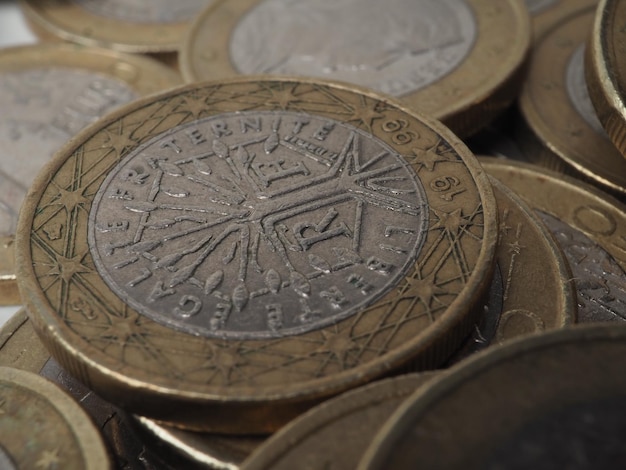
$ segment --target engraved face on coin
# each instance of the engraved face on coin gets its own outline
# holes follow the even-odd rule
[[[71,2],[96,14],[127,22],[148,23],[171,23],[187,21],[191,20],[201,9],[209,3],[209,0],[185,0],[174,2],[168,0],[71,0]]]
[[[413,265],[423,243],[427,219],[427,205],[424,187],[404,158],[378,138],[336,120],[284,111],[225,114],[176,127],[133,151],[112,170],[96,194],[90,217],[89,244],[98,270],[109,286],[138,311],[161,323],[192,333],[212,337],[257,338],[304,333],[342,320],[367,307],[402,278]],[[340,288],[346,282],[350,289]]]
[[[234,66],[240,73],[253,74],[261,73],[320,76],[359,84],[398,96],[419,90],[451,72],[466,58],[476,39],[477,27],[473,12],[464,0],[392,0],[384,3],[374,0],[351,0],[339,2],[328,0],[313,2],[306,0],[264,0],[244,16],[233,31],[230,41],[230,53]]]

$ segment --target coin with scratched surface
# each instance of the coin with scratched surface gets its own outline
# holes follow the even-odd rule
[[[471,307],[484,293],[490,277],[496,238],[495,202],[485,173],[464,145],[440,123],[412,114],[391,101],[364,90],[306,80],[242,78],[207,84],[195,84],[128,105],[75,138],[37,178],[19,223],[22,236],[17,242],[18,276],[33,323],[52,353],[68,370],[110,401],[142,415],[199,429],[245,433],[271,431],[316,402],[401,367],[428,367],[439,363],[455,348],[472,323]],[[59,227],[60,237],[49,236],[51,226]]]
[[[598,5],[597,14],[594,21],[593,30],[588,42],[585,72],[590,95],[599,119],[610,138],[621,153],[626,157],[626,95],[624,91],[626,87],[626,31],[623,26],[626,19],[626,1],[616,0],[601,0]]]
[[[551,332],[512,343],[481,355],[421,388],[401,406],[384,426],[359,466],[359,470],[434,468],[457,469],[563,469],[590,470],[600,468],[623,468],[626,464],[626,451],[622,443],[626,435],[625,413],[626,383],[621,359],[626,353],[626,325],[594,325]]]
[[[15,234],[18,212],[25,195],[37,172],[65,142],[74,136],[77,132],[109,111],[140,96],[174,86],[180,81],[178,75],[151,59],[127,55],[104,50],[57,44],[18,47],[1,50],[0,55],[0,142],[0,271],[0,303],[10,304],[19,303],[13,259],[13,238]],[[56,229],[51,227],[53,237]]]
[[[521,0],[508,0],[495,3],[489,0],[397,0],[384,3],[374,0],[324,1],[248,0],[219,0],[198,16],[189,31],[181,51],[181,68],[187,81],[226,77],[235,74],[281,74],[327,78],[360,84],[401,98],[411,107],[439,118],[459,135],[469,135],[487,123],[513,100],[521,83],[521,69],[530,45],[530,28],[528,15]]]
[[[481,159],[487,171],[520,195],[538,214],[561,245],[572,270],[578,295],[578,322],[617,321],[626,321],[626,242],[624,238],[626,231],[626,207],[617,200],[582,182],[535,166],[492,159]]]
[[[589,35],[595,12],[595,4],[570,13],[554,24],[537,42],[526,81],[520,99],[520,107],[524,122],[520,127],[520,140],[525,152],[531,160],[553,169],[581,177],[615,194],[626,195],[626,160],[611,142],[597,117],[587,91],[584,70],[584,58],[585,42]]]
[[[56,361],[52,359],[33,329],[24,310],[19,310],[0,330],[0,367],[9,367],[35,373],[52,381],[77,401],[98,428],[111,454],[115,468],[126,470],[143,470],[154,469],[173,470],[179,468],[198,469],[189,461],[175,458],[174,456],[157,454],[144,444],[135,429],[133,419],[121,410],[101,399],[62,369]],[[166,464],[164,458],[173,464]]]
[[[95,470],[111,468],[111,464],[104,442],[88,416],[75,401],[48,380],[26,371],[0,366],[0,464],[3,469],[55,469],[53,468]]]
[[[66,40],[89,46],[97,46],[129,53],[165,53],[177,51],[180,41],[190,22],[194,16],[211,2],[211,0],[183,0],[175,2],[167,0],[21,0],[21,5],[27,19],[32,23],[36,30]]]

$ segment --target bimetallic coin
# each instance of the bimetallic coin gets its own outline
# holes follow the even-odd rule
[[[459,135],[470,135],[486,124],[512,101],[521,83],[521,69],[529,48],[530,36],[528,15],[520,0],[506,0],[495,4],[484,0],[400,0],[383,3],[372,0],[331,1],[241,0],[219,0],[199,15],[187,35],[181,54],[181,68],[187,81],[226,77],[235,74],[275,74],[322,77],[359,84],[402,98],[410,106],[441,119]]]
[[[0,367],[0,464],[6,469],[42,468],[47,469],[57,468],[94,470],[99,469],[110,469],[111,465],[104,442],[88,416],[74,401],[56,386],[47,380],[32,373],[12,368]]]
[[[538,214],[554,235],[564,252],[572,270],[578,297],[578,322],[617,321],[626,320],[626,243],[623,236],[626,231],[626,209],[620,202],[584,183],[534,166],[483,158],[482,162],[486,170],[520,195]]]
[[[129,53],[159,53],[176,52],[183,35],[191,19],[212,1],[210,0],[183,0],[176,2],[163,0],[21,0],[21,5],[26,17],[33,25],[36,32],[42,31],[47,35],[52,35],[65,40],[88,46],[97,46]]]
[[[599,119],[610,138],[622,155],[626,155],[626,95],[624,91],[626,85],[626,32],[622,26],[626,17],[626,2],[618,0],[600,0],[593,26],[593,32],[590,36],[587,51],[587,65],[585,69],[589,93]]]
[[[563,253],[546,227],[516,195],[493,177],[492,182],[499,213],[499,242],[496,254],[496,267],[487,305],[473,332],[461,348],[447,363],[454,363],[493,344],[500,344],[515,337],[567,326],[575,322],[577,306],[572,274]]]
[[[472,360],[422,387],[397,410],[378,435],[359,466],[359,470],[434,468],[459,469],[549,469],[564,468],[582,470],[601,468],[622,468],[626,463],[626,452],[623,445],[626,429],[624,421],[626,385],[621,358],[626,354],[626,326],[596,325],[560,330],[521,340],[477,356]]]
[[[156,469],[173,470],[179,468],[196,468],[190,460],[177,459],[173,456],[158,454],[145,446],[135,429],[133,419],[124,412],[101,399],[62,369],[56,361],[52,359],[32,328],[24,310],[19,310],[0,330],[0,367],[9,367],[35,373],[52,381],[76,400],[98,428],[112,454],[114,467],[125,470],[149,470]],[[165,464],[164,458],[172,460],[172,464]],[[2,457],[0,452],[0,468],[5,469],[2,465]],[[48,468],[69,468],[52,466]]]
[[[18,240],[17,256],[21,285],[35,327],[60,363],[108,400],[141,415],[198,429],[249,434],[270,432],[316,402],[403,367],[427,367],[441,363],[469,331],[473,320],[470,308],[483,296],[490,278],[495,247],[495,204],[487,177],[469,151],[442,124],[412,114],[386,98],[348,86],[289,79],[261,80],[253,77],[185,87],[127,106],[69,143],[35,183],[19,229],[29,236]],[[47,236],[50,226],[62,226],[60,238]]]
[[[341,395],[314,408],[287,425],[269,439],[242,464],[241,470],[287,470],[297,468],[354,469],[376,433],[399,405],[418,389],[439,374],[431,371],[430,373],[412,374],[376,382]]]
[[[524,122],[520,142],[529,159],[553,169],[581,177],[614,193],[626,195],[626,161],[609,139],[597,118],[586,87],[584,71],[584,47],[594,18],[595,6],[591,5],[564,16],[537,41],[528,76],[520,98],[520,106]]]
[[[3,111],[0,117],[0,142],[2,149],[0,164],[0,280],[5,296],[0,297],[0,303],[19,303],[13,263],[12,238],[15,234],[18,212],[25,195],[37,172],[63,144],[86,126],[106,113],[140,96],[174,86],[180,81],[178,75],[151,59],[126,55],[104,50],[57,44],[19,47],[1,50],[0,55],[0,107]],[[52,237],[62,237],[55,226],[50,228]]]

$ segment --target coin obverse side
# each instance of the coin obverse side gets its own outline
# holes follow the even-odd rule
[[[562,328],[575,322],[577,309],[576,296],[572,274],[565,256],[547,228],[521,199],[492,176],[491,180],[499,213],[499,241],[496,253],[496,266],[487,304],[472,333],[457,353],[453,355],[448,364],[455,363],[474,353],[491,345],[495,345],[526,334],[538,333],[557,328]]]
[[[249,457],[241,466],[241,470],[284,470],[297,468],[354,469],[376,433],[398,406],[418,389],[440,373],[433,372],[419,374],[410,374],[372,383],[341,395],[317,406],[290,423],[270,438]]]
[[[613,193],[626,195],[626,160],[610,141],[596,115],[586,87],[584,71],[584,48],[594,18],[595,4],[565,16],[543,35],[537,42],[526,81],[520,99],[520,107],[526,131],[520,141],[524,144],[525,152],[531,160],[553,169],[580,177]]]
[[[90,417],[99,430],[111,454],[114,468],[129,470],[163,469],[165,470],[206,468],[205,466],[195,465],[192,460],[183,459],[172,453],[170,446],[159,445],[149,446],[142,441],[142,435],[137,431],[133,417],[103,400],[61,368],[57,361],[52,359],[32,327],[25,310],[21,309],[0,328],[0,367],[10,367],[35,373],[53,382],[76,400]],[[205,435],[207,443],[211,442],[210,435]]]
[[[314,403],[401,367],[427,367],[442,362],[468,332],[474,317],[467,311],[484,295],[490,277],[496,238],[496,207],[487,177],[471,153],[442,124],[419,117],[384,98],[346,86],[285,79],[265,80],[244,77],[224,83],[194,84],[133,103],[83,132],[38,176],[20,220],[20,231],[31,236],[17,240],[18,277],[36,330],[61,364],[107,400],[145,416],[200,429],[228,432],[269,432]],[[59,240],[46,234],[51,224],[65,227]]]
[[[20,5],[28,21],[32,23],[35,31],[87,46],[96,46],[131,53],[161,53],[177,51],[182,38],[192,18],[212,1],[210,0],[185,0],[173,3],[166,0],[20,0]]]
[[[530,45],[530,21],[522,0],[505,0],[496,5],[487,0],[396,0],[383,4],[374,0],[337,2],[326,0],[320,2],[275,0],[218,0],[199,15],[188,32],[181,51],[181,69],[187,81],[223,78],[237,74],[276,74],[320,77],[354,83],[402,98],[408,106],[440,119],[458,135],[467,136],[485,125],[512,102],[521,84],[522,70]]]
[[[27,468],[62,468],[70,470],[84,470],[111,469],[110,460],[105,446],[99,433],[86,413],[68,396],[56,386],[47,380],[32,373],[6,367],[0,367],[0,465],[7,470]]]
[[[621,153],[626,157],[626,58],[626,32],[622,26],[626,17],[626,2],[618,0],[601,0],[598,5],[597,14],[595,18],[586,53],[586,64],[585,71],[590,96],[598,117],[609,137]]]
[[[180,81],[179,76],[154,60],[99,49],[57,44],[28,46],[3,49],[0,53],[0,107],[3,111],[0,117],[0,184],[2,191],[0,198],[0,293],[0,304],[16,304],[20,302],[15,279],[13,241],[16,231],[18,212],[28,189],[38,171],[62,145],[79,131],[109,111],[138,97],[177,85]],[[61,236],[54,227],[50,227],[51,236]]]
[[[480,159],[486,170],[516,192],[536,211],[560,244],[570,265],[578,295],[578,322],[626,321],[626,241],[623,236],[626,232],[626,208],[619,201],[580,181],[535,166],[492,159]]]
[[[622,325],[595,325],[567,329],[521,340],[480,355],[420,389],[400,407],[383,427],[359,465],[358,470],[434,468],[459,469],[483,469],[566,468],[577,469],[620,468],[626,465],[626,453],[622,444],[626,429],[623,419],[625,409],[626,385],[621,358],[626,352],[626,327]]]

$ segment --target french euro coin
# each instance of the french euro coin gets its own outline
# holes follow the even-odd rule
[[[495,203],[487,176],[469,150],[441,123],[413,113],[387,98],[352,86],[307,80],[249,77],[182,87],[135,102],[99,121],[66,145],[38,176],[21,213],[16,251],[20,287],[33,324],[53,356],[72,374],[108,401],[140,415],[198,430],[246,434],[271,432],[321,400],[400,369],[434,367],[443,361],[468,333],[474,319],[472,307],[481,300],[489,284],[497,236]]]
[[[467,136],[484,126],[513,101],[521,84],[522,70],[530,44],[530,21],[522,0],[504,0],[495,3],[489,0],[395,0],[383,3],[375,0],[323,1],[251,0],[218,0],[198,15],[188,32],[181,50],[181,69],[187,81],[222,78],[236,74],[275,74],[319,77],[359,84],[403,99],[407,106],[440,119],[458,135]]]

